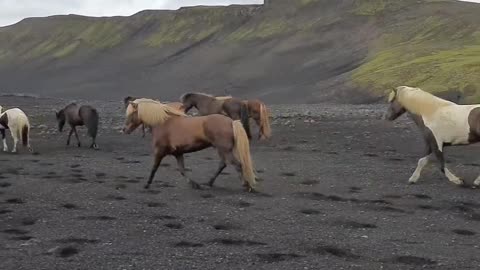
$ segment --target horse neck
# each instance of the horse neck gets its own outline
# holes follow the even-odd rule
[[[454,103],[444,100],[433,95],[427,95],[420,98],[415,95],[410,95],[407,93],[401,97],[399,101],[405,109],[409,112],[413,114],[427,117],[432,115],[440,108],[454,104]]]
[[[207,110],[211,103],[217,100],[213,97],[205,95],[197,95],[197,97],[198,97],[194,103],[194,105],[197,109],[198,110],[203,110],[201,111]]]

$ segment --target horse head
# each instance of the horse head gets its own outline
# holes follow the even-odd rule
[[[123,101],[126,109],[127,106],[128,108],[129,103],[132,101],[136,100],[137,98],[130,96],[128,96],[124,98]]]
[[[180,99],[180,102],[183,103],[183,111],[186,113],[194,107],[198,109],[197,104],[198,104],[198,100],[197,100],[199,96],[195,93],[187,93],[183,95],[182,95]]]
[[[121,131],[126,134],[130,134],[132,132],[142,124],[138,114],[138,108],[139,104],[132,101],[131,100],[128,104],[126,111],[126,118],[124,127]]]
[[[395,88],[393,88],[389,95],[388,100],[388,101],[390,105],[386,112],[383,118],[389,121],[393,121],[405,113],[406,111],[405,107],[399,102],[398,97],[398,90]]]
[[[58,128],[59,132],[62,132],[65,124],[66,120],[64,109],[63,109],[59,111],[55,111],[57,123],[58,123]]]

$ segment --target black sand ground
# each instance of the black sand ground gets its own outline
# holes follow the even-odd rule
[[[479,190],[453,186],[435,168],[426,170],[418,185],[408,185],[406,181],[415,168],[422,145],[412,124],[405,117],[393,125],[377,120],[382,112],[381,106],[279,106],[272,108],[276,117],[273,138],[269,143],[252,143],[253,158],[263,181],[258,184],[262,194],[245,194],[233,169],[229,168],[217,181],[217,187],[200,191],[192,190],[178,174],[173,158],[168,158],[159,171],[151,191],[142,189],[152,162],[148,138],[143,140],[138,132],[128,136],[117,132],[122,123],[121,103],[95,103],[102,115],[102,132],[99,137],[100,152],[88,149],[88,139],[83,136],[84,148],[65,147],[66,134],[56,134],[52,109],[66,102],[57,100],[9,98],[2,98],[1,106],[19,105],[29,114],[33,125],[32,142],[37,155],[0,153],[0,269],[382,269],[479,269],[480,211]],[[447,149],[448,166],[470,184],[480,172],[480,166],[478,146]],[[204,183],[217,167],[217,158],[213,149],[188,155],[186,159],[192,178]]]

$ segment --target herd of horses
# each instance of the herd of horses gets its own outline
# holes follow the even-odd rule
[[[217,178],[229,163],[238,171],[244,187],[249,191],[254,191],[257,179],[250,152],[250,141],[252,137],[249,120],[254,120],[259,128],[258,140],[268,140],[271,136],[270,117],[266,105],[258,100],[245,100],[229,96],[216,96],[200,93],[187,93],[182,95],[179,102],[164,103],[158,100],[129,96],[124,98],[125,118],[124,133],[129,134],[141,126],[144,138],[146,129],[151,131],[154,162],[145,188],[149,188],[164,157],[175,156],[180,173],[193,188],[198,189],[202,186],[187,176],[184,164],[184,154],[194,152],[213,147],[217,150],[220,161],[217,169],[206,185],[212,186]],[[480,104],[468,105],[461,105],[441,98],[417,88],[405,86],[399,86],[391,90],[388,99],[389,106],[384,116],[386,120],[393,121],[407,112],[419,129],[426,145],[424,155],[419,161],[408,182],[413,184],[417,182],[424,167],[435,157],[441,172],[455,185],[464,185],[463,180],[453,174],[445,165],[444,150],[446,146],[471,144],[480,141]],[[92,141],[90,147],[98,150],[96,139],[99,122],[99,115],[96,109],[87,105],[80,106],[73,102],[55,114],[60,133],[67,122],[71,128],[67,141],[68,146],[73,133],[76,137],[78,147],[81,143],[76,128],[78,126],[86,126]],[[9,150],[5,138],[7,128],[11,133],[14,144],[12,152],[16,152],[19,141],[32,152],[29,139],[30,125],[28,118],[22,110],[14,108],[3,111],[0,105],[0,132],[2,136],[4,152]],[[197,116],[186,115],[193,107],[199,111]],[[480,186],[480,175],[473,183],[475,187]]]

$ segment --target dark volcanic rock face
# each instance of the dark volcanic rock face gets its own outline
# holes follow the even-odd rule
[[[457,1],[309,0],[275,0],[264,6],[199,7],[181,9],[177,11],[144,11],[129,17],[91,18],[74,15],[25,20],[13,26],[0,28],[0,92],[27,93],[45,96],[111,100],[128,95],[156,97],[162,100],[176,100],[185,91],[198,91],[220,94],[228,93],[241,97],[258,97],[270,103],[315,103],[321,101],[348,103],[375,102],[384,89],[393,85],[421,82],[431,91],[456,89],[474,95],[480,87],[479,77],[469,78],[474,60],[464,61],[457,55],[479,55],[473,51],[462,51],[465,45],[479,45],[470,41],[477,40],[479,5]],[[458,64],[434,69],[439,63],[453,63],[458,60]],[[412,42],[415,46],[401,47]]]

